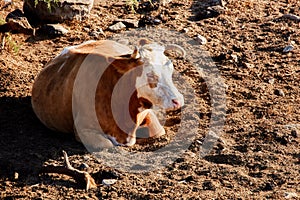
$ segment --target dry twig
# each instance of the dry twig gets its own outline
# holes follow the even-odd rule
[[[88,191],[91,188],[95,188],[97,187],[95,181],[88,172],[78,170],[71,166],[66,152],[64,151],[63,151],[65,163],[65,166],[44,166],[41,171],[41,173],[53,173],[62,174],[70,176],[75,179],[75,181],[81,185],[84,185],[86,190]]]

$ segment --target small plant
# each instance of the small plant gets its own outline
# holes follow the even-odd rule
[[[7,47],[9,51],[11,50],[15,53],[17,54],[19,51],[20,47],[21,46],[17,44],[13,39],[11,34],[9,33],[4,33],[2,37],[1,48],[2,49],[4,49],[5,45]]]
[[[2,25],[6,23],[6,21],[4,19],[0,18],[0,25]]]
[[[135,10],[138,8],[139,2],[138,0],[127,0],[126,4],[130,7],[132,13],[135,13]]]
[[[127,0],[126,4],[130,7],[132,13],[136,13],[136,9],[138,9],[139,5],[139,4],[141,0]],[[153,5],[152,0],[144,0],[150,3],[152,7]]]
[[[57,4],[59,0],[35,0],[34,4],[35,2],[35,8],[39,2],[40,1],[42,1],[46,3],[47,5],[47,7],[51,13],[51,4],[52,2]]]

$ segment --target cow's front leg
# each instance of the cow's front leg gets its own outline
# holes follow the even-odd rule
[[[81,129],[80,131],[76,131],[75,136],[76,134],[76,139],[80,142],[81,142],[89,149],[96,150],[94,151],[106,148],[111,148],[115,146],[119,146],[120,144],[112,137],[104,134],[97,130],[91,129]]]
[[[127,143],[126,146],[131,146],[135,144],[136,142],[136,134],[137,130],[139,127],[144,121],[145,119],[146,123],[145,126],[148,127],[149,131],[149,136],[151,137],[156,136],[160,136],[165,134],[165,131],[163,127],[159,122],[159,121],[154,112],[150,109],[147,109],[137,114],[137,121],[135,126],[132,132],[128,135],[127,139]]]
[[[149,129],[149,137],[156,137],[154,136],[158,137],[161,136],[165,134],[165,130],[161,124],[160,124],[158,119],[153,110],[149,110],[149,112],[147,116],[146,117],[147,121],[146,122],[146,127],[150,128]]]

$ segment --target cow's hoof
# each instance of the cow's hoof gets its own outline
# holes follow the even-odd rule
[[[127,144],[126,142],[125,146],[133,146],[136,142],[136,138],[129,135],[127,138]]]

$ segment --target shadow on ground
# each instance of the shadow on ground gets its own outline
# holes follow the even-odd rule
[[[19,175],[16,181],[25,182],[28,184],[32,184],[38,180],[38,173],[41,167],[46,160],[60,157],[62,150],[67,151],[69,155],[75,154],[82,154],[86,152],[85,148],[72,137],[72,135],[66,135],[54,132],[46,128],[36,117],[32,109],[30,101],[31,101],[30,97],[17,98],[5,97],[0,97],[0,147],[0,178],[7,180],[15,180],[15,172]]]

